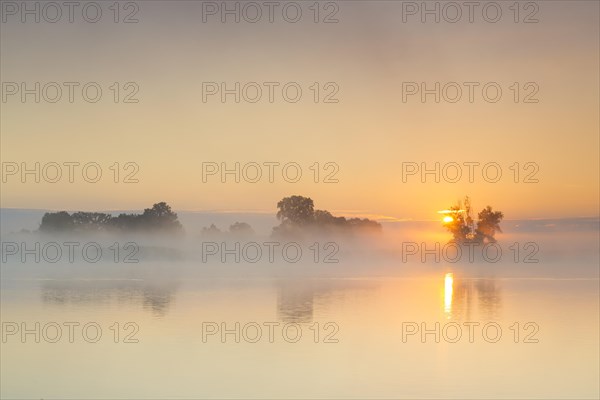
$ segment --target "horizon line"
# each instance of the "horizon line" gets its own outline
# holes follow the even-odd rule
[[[331,214],[342,213],[351,213],[356,217],[360,216],[364,218],[372,218],[379,222],[393,223],[412,222],[435,222],[439,219],[424,219],[402,218],[366,212],[362,212],[346,210],[333,210]],[[271,210],[242,210],[220,209],[192,210],[187,210],[173,210],[177,213],[193,213],[232,214],[245,214],[273,215]],[[505,219],[502,221],[533,221],[556,220],[581,219],[600,219],[600,215],[594,216],[583,216],[561,217],[545,217],[523,218],[518,219],[512,218]],[[65,210],[38,208],[0,207],[0,211],[5,210],[34,211],[56,212],[60,211],[75,212],[81,211]],[[81,212],[106,212],[106,213],[138,211],[144,209],[112,209],[114,210],[84,211]]]

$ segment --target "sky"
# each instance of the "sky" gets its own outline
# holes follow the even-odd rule
[[[320,2],[316,24],[313,2],[296,2],[303,16],[293,24],[293,7],[285,19],[280,8],[274,10],[271,24],[263,1],[258,3],[264,15],[255,23],[245,21],[254,18],[253,10],[240,11],[240,23],[219,20],[223,2],[150,1],[121,3],[117,23],[108,3],[100,3],[103,14],[97,23],[86,22],[80,9],[74,10],[74,23],[67,22],[66,10],[55,24],[53,10],[40,11],[39,24],[29,15],[23,24],[19,11],[3,7],[0,31],[0,76],[2,83],[0,155],[2,162],[1,207],[82,210],[141,209],[164,200],[176,210],[201,210],[274,212],[277,201],[288,195],[311,196],[317,208],[339,213],[394,219],[436,219],[437,213],[469,194],[476,210],[490,204],[511,219],[599,216],[599,3],[594,1],[536,1],[537,9],[520,2],[518,24],[510,2],[498,2],[503,13],[497,23],[488,22],[478,7],[470,24],[465,12],[455,24],[447,21],[454,10],[440,11],[440,23],[408,13],[409,2],[362,1]],[[53,104],[55,86],[50,85],[37,104],[32,94],[21,97],[21,82],[29,88],[54,82],[62,87],[62,97]],[[232,169],[240,162],[240,183],[231,175],[206,175],[207,165]],[[99,85],[103,92],[96,103],[85,101],[81,87],[94,81],[88,95]],[[103,174],[95,184],[82,178],[81,166],[94,162],[88,180],[99,167]],[[231,95],[209,94],[208,89],[233,88],[240,81],[240,103]],[[434,95],[407,94],[410,89],[433,88],[440,82],[440,103]],[[36,184],[34,175],[19,176],[23,166],[32,170],[40,162],[40,182]],[[482,87],[488,84],[488,99],[493,99],[495,87],[503,91],[498,102],[486,101]],[[422,167],[433,169],[439,164],[439,183],[433,174],[421,176]],[[62,178],[52,184],[54,163],[61,165]],[[72,103],[64,82],[77,82]],[[254,183],[255,165],[261,165],[262,179]],[[462,178],[452,183],[457,165],[461,167]],[[74,166],[73,182],[69,182],[67,162]],[[267,82],[273,82],[273,102],[269,101]],[[473,82],[473,102],[469,101],[467,82]],[[292,100],[297,86],[303,91],[297,103]],[[264,162],[274,166],[273,183]],[[452,103],[457,85],[463,97]],[[468,181],[469,164],[474,167],[473,182]],[[257,85],[263,93],[253,104]],[[298,182],[292,182],[298,169],[303,173]],[[281,166],[290,165],[284,178]],[[137,23],[122,23],[127,16]],[[503,175],[494,183],[496,170]]]

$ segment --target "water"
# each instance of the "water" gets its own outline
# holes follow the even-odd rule
[[[194,261],[146,261],[138,264],[60,265],[7,263],[3,265],[1,307],[3,327],[1,390],[2,398],[597,398],[599,369],[599,289],[596,240],[597,232],[578,233],[562,250],[552,246],[557,235],[550,235],[540,241],[540,257],[547,260],[534,265],[504,261],[497,263],[402,263],[396,253],[379,258],[366,251],[337,264],[260,266],[223,264],[201,265]],[[34,335],[7,334],[10,321],[32,330],[39,321],[40,342],[36,344]],[[73,343],[69,342],[67,323],[74,322]],[[52,344],[56,331],[54,323],[62,327],[62,337]],[[85,338],[81,327],[90,321],[98,325],[89,326]],[[96,326],[102,329],[102,336],[95,341]],[[431,332],[421,337],[423,327]],[[230,330],[223,338],[222,329]]]

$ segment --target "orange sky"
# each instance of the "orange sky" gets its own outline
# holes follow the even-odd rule
[[[74,102],[22,102],[15,95],[2,102],[1,156],[5,173],[8,163],[33,163],[97,162],[104,173],[99,183],[88,183],[77,173],[73,184],[64,177],[58,183],[22,181],[17,175],[7,175],[0,194],[2,208],[99,209],[140,209],[158,201],[167,201],[177,210],[274,210],[277,201],[286,195],[299,194],[313,197],[318,208],[401,218],[429,219],[468,193],[477,209],[491,203],[509,218],[598,216],[599,175],[598,2],[540,2],[539,24],[516,24],[507,17],[495,25],[478,19],[475,23],[402,23],[400,5],[393,2],[364,3],[360,2],[340,3],[339,24],[315,24],[308,18],[298,23],[202,23],[200,4],[152,2],[142,4],[138,24],[114,24],[108,18],[98,23],[21,23],[11,20],[1,25],[1,82],[97,82],[103,89],[103,98],[94,104],[83,101],[78,91]],[[298,103],[285,102],[277,90],[274,102],[220,102],[217,95],[202,102],[202,82],[282,82],[298,82],[304,94]],[[298,163],[303,173],[298,183],[288,183],[279,172],[271,184],[265,176],[260,182],[221,183],[215,175],[203,183],[202,162],[228,163]],[[420,102],[418,94],[402,102],[402,82],[433,83],[495,82],[504,90],[498,103],[485,102],[479,89],[474,100]],[[472,183],[465,177],[457,183],[435,182],[431,174],[423,184],[418,174],[403,181],[401,172],[406,161],[429,166],[468,162],[497,163],[504,173],[498,183],[487,182],[478,170]],[[122,86],[132,81],[140,88],[134,104],[114,103],[110,87],[115,81],[121,84],[120,96],[130,92]],[[138,183],[123,183],[126,162],[136,162]],[[328,81],[336,84],[338,103],[323,103]],[[538,103],[523,103],[528,81],[536,84]],[[336,163],[338,183],[324,183],[327,162]],[[528,162],[537,164],[536,183],[524,183]],[[314,102],[311,84],[320,82],[319,103]],[[120,163],[119,183],[114,183],[113,163]],[[514,162],[520,163],[519,183],[514,183]],[[319,162],[319,183],[314,183],[314,162]],[[519,82],[519,102],[515,103],[513,83]]]

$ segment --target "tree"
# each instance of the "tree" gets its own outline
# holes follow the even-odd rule
[[[371,220],[367,218],[362,219],[358,218],[352,218],[347,220],[347,226],[353,229],[370,230],[376,232],[381,232],[382,228],[381,224],[376,221]]]
[[[337,217],[325,210],[315,210],[313,201],[309,198],[301,196],[292,196],[282,199],[277,205],[278,209],[277,218],[282,221],[278,227],[274,227],[273,232],[276,235],[282,234],[289,235],[302,235],[302,233],[307,231],[334,232],[343,232],[368,230],[373,231],[381,231],[381,226],[378,222],[367,219],[354,218],[348,219],[342,216]]]
[[[94,231],[103,230],[107,228],[112,218],[110,214],[91,212],[77,212],[71,215],[73,225],[75,230],[81,230]]]
[[[471,231],[471,229],[467,221],[470,217],[466,215],[465,210],[462,209],[461,203],[459,200],[456,205],[449,207],[450,214],[446,215],[452,218],[444,223],[445,227],[452,233],[454,241],[459,243],[468,240],[468,236]]]
[[[329,212],[325,210],[316,210],[314,213],[314,221],[317,226],[325,227],[328,226],[342,226],[346,225],[348,221],[347,221],[345,217],[335,217]]]
[[[477,229],[471,216],[471,203],[469,197],[465,197],[464,204],[462,207],[460,201],[446,212],[448,220],[444,219],[444,225],[453,235],[455,242],[477,242],[482,243],[485,241],[492,242],[496,241],[494,237],[497,232],[502,232],[499,225],[503,217],[503,213],[498,211],[494,212],[490,206],[483,209],[478,215]]]
[[[121,214],[116,217],[104,213],[90,212],[77,212],[71,215],[65,211],[54,213],[47,213],[43,216],[39,231],[46,232],[50,232],[63,231],[67,232],[109,230],[124,231],[128,232],[133,231],[157,231],[164,230],[172,232],[178,232],[183,230],[181,223],[178,221],[178,217],[164,201],[160,203],[154,204],[152,208],[144,210],[143,214]]]
[[[137,214],[128,214],[122,213],[117,216],[112,218],[109,223],[110,227],[115,230],[122,231],[133,231],[141,229],[141,216]]]
[[[218,228],[213,224],[211,224],[210,227],[203,227],[202,230],[202,234],[208,236],[218,236],[222,234],[221,230]]]
[[[486,239],[490,242],[496,242],[495,236],[496,232],[502,232],[500,225],[499,225],[504,216],[502,212],[499,211],[493,212],[491,206],[487,206],[478,214],[477,235],[483,243]]]
[[[278,207],[277,218],[282,221],[282,225],[289,224],[303,226],[307,225],[314,221],[314,204],[312,199],[305,197],[296,195],[296,196],[287,197],[278,202],[277,207]]]
[[[230,226],[228,231],[232,234],[242,236],[250,236],[254,234],[254,231],[250,225],[246,223],[242,222],[236,222]]]
[[[64,210],[60,212],[52,213],[45,213],[42,219],[39,230],[43,232],[62,232],[71,231],[73,228],[73,220],[70,214]]]
[[[181,223],[178,220],[177,214],[173,212],[168,204],[164,202],[153,204],[153,207],[149,209],[145,209],[143,214],[141,216],[142,224],[144,228],[155,229],[178,230],[182,229]]]

